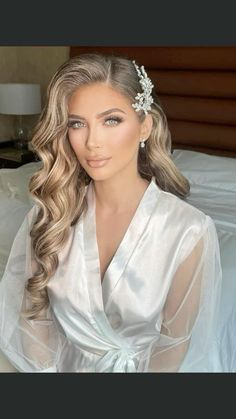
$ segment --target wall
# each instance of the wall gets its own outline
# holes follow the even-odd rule
[[[69,58],[69,47],[65,46],[0,46],[0,83],[13,82],[17,83],[18,82],[38,83],[41,85],[42,105],[44,104],[46,89],[49,82],[56,69],[65,61]],[[15,116],[1,115],[0,113],[0,140],[13,137],[14,131]],[[26,127],[31,130],[37,120],[38,116],[25,116],[24,119]]]

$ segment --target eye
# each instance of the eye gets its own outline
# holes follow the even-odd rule
[[[106,125],[111,126],[115,126],[122,122],[122,119],[119,117],[110,117],[106,119],[105,120]]]
[[[83,125],[83,123],[82,122],[77,120],[78,121],[74,121],[72,120],[68,122],[68,128],[77,129],[82,127]]]

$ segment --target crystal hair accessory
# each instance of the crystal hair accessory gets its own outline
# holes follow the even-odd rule
[[[154,101],[152,95],[151,96],[152,89],[154,86],[151,80],[147,75],[146,70],[145,72],[144,66],[139,67],[135,62],[134,59],[132,62],[134,65],[140,79],[139,81],[142,87],[143,93],[138,93],[135,98],[137,102],[136,102],[131,106],[134,107],[137,113],[140,109],[144,111],[146,115],[148,114],[148,110],[151,110],[151,105]]]

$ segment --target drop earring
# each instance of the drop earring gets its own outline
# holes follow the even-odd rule
[[[143,148],[145,148],[145,139],[142,139],[140,143],[140,147]]]

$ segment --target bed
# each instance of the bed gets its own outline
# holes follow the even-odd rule
[[[218,339],[221,343],[220,364],[223,371],[232,371],[234,367],[230,365],[227,354],[231,352],[231,361],[236,365],[235,353],[236,331],[236,195],[236,48],[231,47],[125,47],[71,47],[71,57],[84,52],[106,52],[125,55],[144,65],[157,87],[160,100],[166,113],[172,138],[172,158],[176,165],[189,180],[192,191],[186,201],[210,215],[215,223],[219,240],[222,266],[223,282],[218,333]],[[28,192],[28,183],[32,174],[40,168],[41,161],[26,164],[16,169],[0,169],[0,279],[6,264],[8,255],[16,233],[24,217],[33,204]],[[0,354],[0,371],[14,371],[4,356]]]
[[[191,192],[187,200],[192,205],[198,208],[208,215],[214,220],[219,240],[221,258],[223,282],[220,306],[220,311],[218,333],[217,339],[220,343],[220,368],[225,372],[236,372],[236,318],[235,314],[236,310],[236,159],[226,157],[214,156],[199,152],[177,149],[173,151],[173,159],[176,165],[187,178],[190,182]],[[231,359],[230,362],[228,358],[229,351]]]
[[[32,162],[14,169],[6,168],[0,170],[0,279],[2,278],[3,274],[14,238],[25,216],[33,205],[33,203],[28,191],[28,185],[30,178],[34,172],[38,170],[42,162]],[[0,350],[0,372],[14,372],[17,371],[13,368]]]

